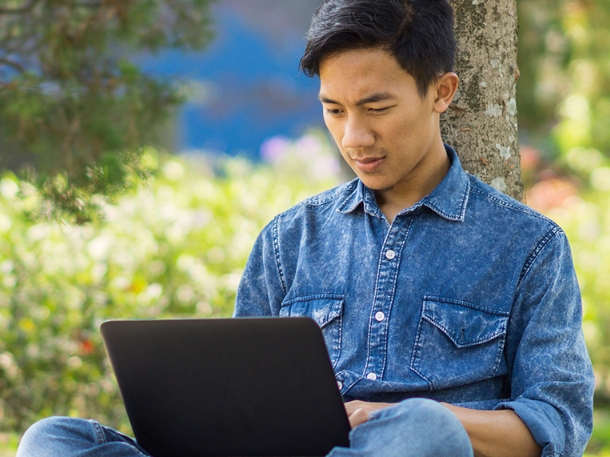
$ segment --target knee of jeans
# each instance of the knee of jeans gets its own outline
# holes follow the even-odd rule
[[[438,402],[433,400],[422,398],[412,398],[402,401],[393,407],[378,411],[379,416],[374,417],[378,419],[390,419],[394,421],[410,424],[415,420],[418,424],[451,434],[456,433],[466,435],[462,425],[458,418],[448,409]]]
[[[54,435],[58,433],[62,434],[75,427],[77,422],[81,422],[83,420],[68,417],[55,416],[51,417],[45,418],[35,423],[29,427],[24,436],[35,435],[33,436],[42,435]]]
[[[398,426],[411,430],[422,438],[427,435],[430,441],[429,445],[431,454],[424,455],[473,455],[469,437],[460,421],[452,412],[437,401],[421,398],[413,398],[402,401],[394,407],[386,409],[390,419],[397,422]],[[414,439],[410,436],[409,441]]]
[[[65,436],[71,433],[76,433],[79,428],[79,423],[84,422],[82,419],[78,419],[60,416],[46,418],[36,422],[27,429],[22,438],[19,447],[20,452],[16,456],[25,455],[30,455],[31,451],[39,447],[43,447],[51,440],[60,436]]]
[[[435,423],[447,421],[457,421],[457,418],[450,411],[437,401],[424,398],[412,398],[403,401],[390,408],[378,411],[377,413],[385,415],[406,417],[410,416],[414,416],[418,418],[422,421]]]
[[[371,420],[352,430],[352,446],[369,450],[373,453],[365,455],[399,456],[443,456],[448,455],[466,457],[472,457],[472,450],[469,438],[463,426],[454,414],[438,402],[427,399],[415,398],[403,401],[391,407],[380,410],[371,414]]]

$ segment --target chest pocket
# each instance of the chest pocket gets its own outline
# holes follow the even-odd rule
[[[300,317],[311,317],[318,325],[321,328],[333,367],[336,366],[341,351],[342,335],[342,320],[344,297],[340,295],[328,294],[322,294],[318,295],[301,297],[287,301],[283,303],[279,313],[281,317],[295,316]]]
[[[416,340],[411,359],[411,368],[428,382],[432,388],[439,389],[472,383],[506,373],[506,364],[503,355],[509,312],[494,310],[465,302],[434,297],[425,297]]]

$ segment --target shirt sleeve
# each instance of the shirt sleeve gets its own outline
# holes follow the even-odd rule
[[[279,215],[264,228],[258,237],[251,252],[238,288],[237,293],[234,313],[234,317],[278,315],[280,306],[286,291],[286,286],[282,276],[277,249],[279,241],[276,235],[279,222]]]
[[[511,409],[521,418],[543,450],[542,456],[581,457],[592,431],[594,377],[582,331],[582,309],[580,292],[568,242],[561,228],[555,227],[534,249],[524,267],[510,320],[507,341],[507,359],[511,384],[511,399],[497,406],[497,409]]]

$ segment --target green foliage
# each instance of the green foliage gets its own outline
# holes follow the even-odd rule
[[[101,196],[112,198],[133,184],[132,176],[147,175],[147,170],[141,166],[139,147],[155,140],[154,134],[183,99],[177,85],[146,76],[131,59],[136,52],[155,51],[165,47],[192,49],[203,47],[211,37],[208,8],[210,0],[114,0],[92,1],[54,0],[5,0],[0,8],[0,135],[11,142],[3,154],[35,153],[35,166],[25,178],[38,189],[46,204],[40,213],[46,216],[67,217],[78,222],[92,219],[97,215],[98,205],[93,202]]]
[[[22,431],[36,419],[57,414],[95,418],[123,430],[128,428],[113,376],[106,360],[98,329],[99,323],[108,318],[203,317],[231,315],[238,282],[254,241],[260,230],[275,214],[309,195],[335,184],[339,166],[329,147],[316,135],[309,135],[294,143],[281,142],[275,165],[255,165],[239,158],[210,161],[161,157],[149,149],[143,156],[156,171],[147,186],[117,200],[116,205],[102,204],[107,217],[102,221],[82,226],[52,222],[34,222],[23,216],[23,211],[38,205],[35,194],[23,200],[16,199],[20,182],[8,173],[0,181],[0,372],[0,431]]]
[[[610,457],[610,411],[606,410],[596,410],[594,413],[594,428],[592,436],[587,448],[588,453],[586,453],[584,457],[594,457],[592,456],[606,457]]]
[[[97,326],[105,319],[123,317],[194,317],[229,316],[232,310],[237,283],[257,233],[276,213],[315,192],[335,185],[339,164],[325,141],[312,134],[296,142],[275,141],[274,164],[255,165],[239,158],[212,160],[159,157],[155,150],[146,150],[142,156],[152,174],[148,186],[118,199],[115,205],[101,204],[107,215],[105,219],[85,226],[33,221],[22,214],[38,204],[35,194],[17,201],[19,181],[8,173],[0,180],[0,358],[0,432],[22,432],[32,421],[53,414],[92,417],[129,433],[129,428],[115,383],[103,350]],[[604,405],[610,397],[610,327],[610,288],[606,279],[610,271],[610,189],[601,178],[587,192],[579,195],[575,186],[561,203],[545,207],[545,212],[565,228],[571,243],[584,301],[585,317],[584,331],[599,382],[596,394],[598,405]],[[610,455],[607,412],[596,412],[596,428],[588,455]],[[589,159],[578,166],[599,165],[588,174],[595,176],[606,162]],[[547,198],[554,198],[563,191],[545,181]],[[16,443],[14,435],[8,434],[8,441]]]
[[[518,88],[519,124],[535,145],[542,146],[548,154],[559,158],[569,169],[571,165],[565,158],[583,149],[594,149],[610,159],[610,69],[608,54],[610,43],[610,0],[541,0],[535,2],[520,0],[518,4],[520,26],[520,42],[519,65],[522,75]]]

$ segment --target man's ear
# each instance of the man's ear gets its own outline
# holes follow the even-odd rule
[[[447,72],[438,79],[434,85],[436,91],[436,95],[434,105],[434,111],[440,114],[446,111],[453,99],[457,90],[459,82],[458,76],[452,72]]]

